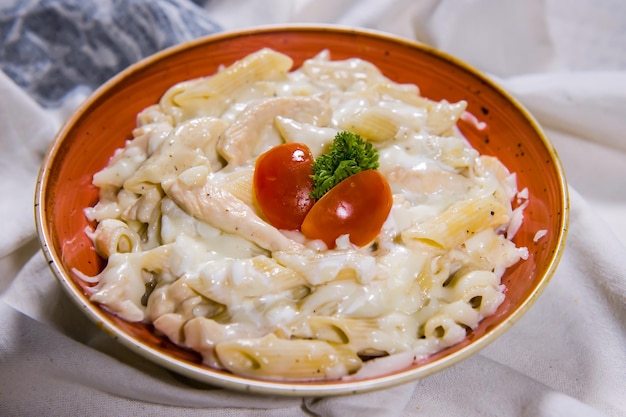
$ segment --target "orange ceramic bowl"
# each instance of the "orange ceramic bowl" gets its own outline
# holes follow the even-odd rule
[[[36,190],[36,222],[44,253],[54,274],[70,296],[102,329],[133,350],[168,369],[205,383],[248,392],[306,396],[334,395],[368,391],[393,386],[430,375],[472,355],[502,334],[528,310],[553,275],[563,250],[568,219],[568,200],[566,183],[556,152],[529,113],[508,94],[483,75],[462,62],[426,46],[404,39],[370,31],[324,26],[291,26],[287,27],[266,27],[214,35],[163,51],[128,68],[97,90],[70,118],[54,139],[41,169]],[[332,59],[362,58],[376,64],[384,74],[396,82],[417,84],[424,96],[438,100],[467,100],[469,111],[488,124],[486,130],[478,130],[469,123],[460,122],[461,130],[480,153],[497,156],[511,171],[517,173],[519,189],[528,188],[530,203],[525,212],[525,220],[515,239],[518,246],[528,246],[530,257],[507,271],[503,278],[507,291],[505,300],[494,315],[487,318],[461,342],[401,371],[357,381],[303,382],[299,383],[253,380],[203,366],[197,355],[177,347],[145,325],[128,323],[113,316],[90,302],[84,290],[88,285],[74,273],[75,269],[94,276],[105,266],[85,233],[88,222],[82,210],[97,203],[98,191],[92,184],[92,175],[104,167],[117,148],[122,147],[131,136],[137,113],[157,101],[168,88],[178,82],[214,73],[220,65],[227,65],[263,47],[269,47],[292,56],[296,66],[325,48],[330,50]],[[547,235],[535,242],[535,232],[546,229]]]

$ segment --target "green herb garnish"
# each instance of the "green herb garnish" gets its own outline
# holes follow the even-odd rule
[[[363,171],[375,169],[379,167],[377,150],[373,148],[371,143],[364,141],[359,135],[346,131],[342,131],[336,135],[328,153],[322,155],[317,158],[313,165],[313,190],[310,194],[311,197],[317,200],[343,180],[353,175]]]

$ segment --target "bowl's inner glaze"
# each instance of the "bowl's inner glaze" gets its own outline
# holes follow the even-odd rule
[[[98,191],[91,183],[93,174],[103,168],[113,154],[131,135],[137,113],[149,105],[154,104],[169,87],[180,81],[213,74],[221,64],[227,65],[263,47],[269,47],[290,55],[297,66],[323,49],[330,49],[332,60],[359,57],[375,64],[388,77],[397,82],[417,84],[424,96],[437,100],[467,100],[469,111],[487,124],[486,130],[478,130],[469,123],[460,122],[461,129],[479,153],[497,156],[510,170],[517,173],[519,189],[528,188],[530,203],[525,212],[525,221],[515,240],[518,246],[528,246],[530,257],[507,271],[502,281],[507,287],[505,300],[494,315],[486,319],[461,343],[440,352],[402,372],[408,379],[426,375],[452,357],[460,358],[474,352],[473,343],[481,346],[505,329],[504,321],[517,318],[532,302],[555,269],[563,243],[567,213],[564,180],[555,153],[523,111],[483,77],[453,60],[422,46],[380,35],[328,28],[268,28],[247,33],[218,35],[167,51],[130,68],[100,90],[80,109],[60,132],[44,166],[38,190],[40,232],[48,258],[55,261],[54,271],[79,304],[91,306],[82,289],[87,285],[72,272],[73,268],[94,276],[104,265],[84,232],[88,224],[82,210],[97,203]],[[251,382],[200,366],[198,356],[178,348],[163,338],[152,333],[149,326],[127,323],[95,308],[92,318],[101,321],[102,327],[123,340],[136,336],[141,341],[133,342],[141,352],[147,348],[151,356],[157,355],[160,363],[178,371],[178,361],[184,364],[184,373],[208,382],[220,382],[225,375],[235,389]],[[535,232],[544,229],[548,232],[546,236],[534,243]],[[292,391],[301,384],[285,383],[284,388]],[[388,376],[382,385],[390,385],[392,376]],[[270,384],[280,392],[281,382]],[[350,386],[348,381],[335,384]]]

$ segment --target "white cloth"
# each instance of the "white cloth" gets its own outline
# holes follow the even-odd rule
[[[251,396],[194,383],[152,364],[111,340],[73,305],[52,276],[38,249],[32,217],[33,192],[39,163],[55,131],[86,92],[75,91],[63,101],[63,107],[45,108],[0,71],[0,221],[3,237],[0,244],[0,415],[23,416],[111,415],[246,416],[479,416],[567,417],[626,416],[626,272],[620,262],[626,258],[626,18],[626,4],[621,0],[378,0],[213,0],[201,6],[209,18],[226,29],[273,23],[310,22],[333,23],[379,29],[432,44],[489,73],[524,104],[546,130],[562,159],[571,189],[571,219],[566,249],[554,277],[535,305],[508,332],[478,354],[433,376],[388,390],[346,397],[310,399]]]

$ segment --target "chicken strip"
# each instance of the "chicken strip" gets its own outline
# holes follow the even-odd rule
[[[247,205],[229,192],[207,179],[208,171],[200,167],[187,170],[175,179],[166,181],[161,185],[168,196],[189,214],[197,219],[226,232],[238,235],[269,251],[284,251],[291,252],[301,250],[301,245],[283,235],[280,231],[263,220]]]
[[[263,136],[259,134],[265,126],[272,125],[276,116],[282,116],[303,123],[309,123],[319,126],[326,126],[331,122],[332,110],[328,103],[320,99],[313,97],[295,96],[297,97],[277,97],[247,106],[220,138],[217,144],[217,149],[227,162],[236,166],[243,165],[248,160],[254,157],[254,152]]]

